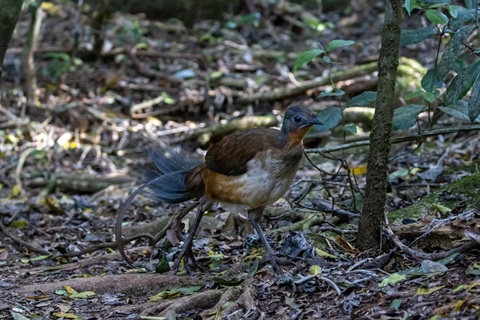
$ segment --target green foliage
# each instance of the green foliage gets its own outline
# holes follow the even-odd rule
[[[469,108],[468,107],[470,121],[475,121],[480,114],[480,81],[478,77],[477,80],[474,85],[468,102]]]
[[[370,91],[366,91],[361,94],[356,96],[348,101],[346,105],[346,107],[359,106],[367,106],[371,105],[376,102],[377,94],[378,93]]]
[[[442,57],[438,66],[438,76],[443,79],[451,69],[457,57],[463,48],[463,43],[468,35],[470,34],[475,26],[474,25],[470,25],[461,28],[457,30],[452,39],[446,47],[445,51],[442,56]]]
[[[438,52],[434,60],[439,62],[427,71],[421,81],[423,91],[417,91],[407,95],[406,99],[421,97],[430,107],[429,111],[437,107],[441,111],[460,120],[474,122],[480,114],[480,86],[479,82],[480,64],[479,58],[472,62],[462,59],[462,54],[470,50],[466,45],[470,36],[476,31],[476,16],[477,4],[473,1],[466,1],[465,6],[453,5],[447,0],[432,0],[426,1],[406,0],[404,6],[409,15],[414,9],[424,13],[428,20],[433,25],[411,30],[402,30],[401,46],[405,46],[417,43],[429,38],[433,37],[440,42],[444,39],[450,37],[443,52]],[[415,120],[418,115],[417,110],[427,110],[427,104],[415,107],[405,106],[396,111],[395,129],[404,129],[415,124]],[[470,90],[472,92],[468,101],[464,100]],[[447,87],[442,94],[440,89]]]
[[[342,111],[340,108],[332,106],[333,107],[328,107],[318,113],[317,116],[323,123],[323,125],[316,125],[314,129],[316,130],[314,131],[322,132],[327,131],[334,127],[339,123],[342,118]]]
[[[462,72],[457,75],[450,84],[447,89],[443,96],[443,105],[450,105],[463,98],[467,93],[473,85],[475,81],[478,77],[480,70],[480,59],[463,69]]]
[[[418,43],[437,34],[437,29],[434,27],[422,27],[422,28],[407,30],[402,30],[401,33],[400,45],[403,47],[412,44]]]
[[[63,52],[58,53],[45,53],[44,57],[51,60],[49,65],[43,69],[41,69],[41,73],[45,76],[52,79],[54,83],[58,83],[60,79],[64,74],[78,70],[79,67],[83,65],[83,61],[79,58],[72,58],[69,53]]]
[[[406,129],[414,125],[417,117],[421,112],[425,111],[427,107],[424,105],[419,105],[414,104],[410,105],[406,105],[399,108],[395,110],[393,120],[393,127],[395,130],[402,129]]]
[[[335,97],[341,96],[345,95],[345,92],[343,90],[339,89],[335,89],[335,90],[328,92],[322,92],[319,96],[319,98],[332,96]]]
[[[428,70],[424,77],[422,78],[421,83],[422,88],[427,92],[434,93],[438,89],[444,86],[444,82],[440,79],[439,74],[438,67],[434,67],[434,68]]]
[[[453,4],[448,0],[405,0],[404,7],[409,15],[414,11],[425,16],[430,25],[410,30],[402,30],[401,37],[401,46],[413,45],[432,38],[439,42],[439,49],[434,58],[435,65],[428,70],[421,80],[421,89],[406,94],[403,98],[407,100],[416,99],[415,103],[398,108],[395,112],[393,122],[394,129],[407,129],[415,124],[419,114],[426,111],[438,110],[463,121],[480,121],[480,57],[471,62],[472,53],[480,56],[480,50],[476,52],[466,45],[473,33],[478,33],[478,28],[476,24],[478,5],[476,1],[465,1],[465,6]],[[331,65],[331,60],[328,53],[332,50],[352,45],[353,41],[336,39],[329,42],[326,46],[306,51],[299,55],[294,65],[294,71],[305,66],[313,60],[317,59]],[[369,91],[361,94],[348,101],[345,107],[360,106],[370,106],[374,104],[377,98],[376,92]],[[319,131],[327,130],[340,121],[341,117],[341,108],[325,108],[323,117],[328,121]],[[319,98],[344,96],[344,92],[335,88],[330,92],[320,93]],[[468,60],[462,58],[466,52],[470,54]],[[446,45],[442,48],[442,41],[446,40]]]
[[[468,121],[470,120],[469,115],[469,110],[467,101],[459,100],[455,102],[454,103],[447,106],[440,106],[439,109],[443,112],[451,116],[461,120]]]
[[[295,62],[294,67],[294,71],[295,71],[304,66],[310,62],[315,58],[320,55],[324,53],[325,51],[321,49],[313,49],[304,52],[298,56],[297,60]]]
[[[239,24],[244,26],[249,25],[249,26],[258,27],[262,18],[260,13],[259,12],[255,12],[250,14],[244,15],[242,16],[239,22]]]
[[[116,39],[120,45],[129,44],[137,44],[141,42],[144,35],[149,31],[141,24],[140,20],[127,20],[114,32]]]
[[[165,299],[173,299],[183,295],[191,295],[200,290],[202,286],[192,286],[190,287],[186,287],[169,290],[160,292],[157,294],[149,298],[149,301],[152,302],[159,301]]]
[[[338,48],[349,46],[355,43],[356,42],[349,40],[345,40],[337,39],[329,42],[326,48],[326,50],[327,52],[332,51]]]
[[[431,22],[434,24],[438,24],[444,26],[448,23],[449,20],[447,16],[441,12],[439,11],[430,9],[426,11],[426,16],[430,22]]]
[[[293,70],[296,71],[300,68],[306,65],[318,56],[323,55],[322,59],[325,63],[330,64],[332,60],[328,57],[327,53],[336,49],[344,47],[349,46],[356,42],[349,40],[336,39],[331,41],[327,44],[326,49],[321,48],[308,50],[299,55],[295,62]]]

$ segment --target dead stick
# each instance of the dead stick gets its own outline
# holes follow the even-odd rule
[[[30,251],[38,253],[44,255],[51,255],[51,253],[46,250],[39,248],[36,247],[20,239],[13,235],[9,232],[7,227],[2,223],[0,223],[0,229],[7,237],[11,239],[16,243],[30,250]]]

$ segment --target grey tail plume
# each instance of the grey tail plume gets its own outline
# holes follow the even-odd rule
[[[154,170],[147,170],[144,174],[144,178],[153,197],[165,202],[174,204],[183,202],[193,198],[197,198],[203,195],[203,186],[196,183],[189,183],[191,174],[199,170],[193,170],[200,165],[200,161],[195,161],[179,148],[167,146],[150,145],[146,151],[151,162],[154,166]]]

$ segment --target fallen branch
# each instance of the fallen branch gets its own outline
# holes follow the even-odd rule
[[[325,217],[323,216],[313,215],[305,219],[273,230],[269,231],[270,234],[277,234],[284,233],[289,231],[293,231],[300,230],[304,229],[305,225],[311,226],[314,225],[318,225],[324,222],[325,221]]]
[[[57,188],[64,190],[73,191],[81,193],[93,193],[106,188],[112,185],[116,185],[130,183],[134,180],[131,177],[124,174],[102,176],[84,175],[86,174],[76,175],[57,174],[51,176],[50,179],[41,178],[32,180],[28,184],[29,187],[46,187],[50,190]],[[17,168],[21,168],[20,165],[23,161],[19,161]]]
[[[398,248],[410,256],[416,259],[430,260],[434,261],[446,258],[456,253],[464,253],[472,250],[476,248],[480,248],[480,243],[473,240],[468,242],[463,245],[447,251],[432,253],[427,253],[418,251],[411,248],[402,243],[399,238],[395,235],[393,231],[390,227],[387,215],[385,215],[385,221],[386,225],[385,228],[388,236],[391,241],[393,241]]]
[[[248,94],[238,93],[239,99],[236,101],[243,104],[246,104],[258,101],[265,101],[280,100],[297,95],[301,94],[311,89],[326,85],[343,80],[350,79],[372,73],[378,69],[377,63],[376,61],[363,65],[341,71],[335,72],[328,76],[322,77],[307,81],[303,81],[301,85],[293,87],[284,87],[252,94]]]

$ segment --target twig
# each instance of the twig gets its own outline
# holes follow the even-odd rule
[[[456,133],[460,131],[467,131],[480,130],[480,125],[477,124],[473,125],[469,125],[457,127],[447,128],[438,129],[424,132],[418,134],[402,137],[392,138],[390,143],[400,143],[412,141],[423,141],[426,137],[435,136],[439,135],[444,134]],[[327,153],[365,146],[369,146],[370,142],[369,140],[363,140],[350,143],[344,144],[336,146],[319,148],[315,148],[305,149],[305,153],[318,153],[320,154]]]
[[[337,295],[341,296],[341,291],[337,285],[330,279],[326,277],[322,276],[314,275],[310,275],[306,276],[301,278],[301,279],[294,282],[297,285],[299,285],[307,282],[314,279],[318,278],[321,280],[326,282],[336,291]]]
[[[435,253],[428,253],[417,251],[403,244],[394,233],[392,229],[390,228],[387,216],[385,214],[385,227],[387,234],[392,241],[404,252],[414,258],[419,259],[426,259],[434,261],[442,259],[452,255],[456,253],[464,253],[476,248],[480,248],[480,244],[475,241],[471,241],[464,244],[448,251],[439,252]]]
[[[130,116],[135,119],[147,118],[153,115],[161,115],[169,113],[174,111],[178,111],[182,105],[178,104],[171,106],[162,106],[162,108],[153,112],[147,113],[144,112],[140,113],[141,110],[154,107],[155,106],[162,103],[165,99],[165,95],[160,95],[160,96],[134,105],[130,107]]]
[[[346,270],[347,273],[350,272],[355,269],[364,264],[373,260],[372,258],[366,258],[357,262],[351,266]]]
[[[152,77],[162,79],[164,79],[170,82],[175,85],[179,85],[183,82],[182,79],[171,76],[166,73],[154,70],[143,66],[137,58],[137,53],[133,50],[127,50],[126,52],[129,56],[138,72],[142,75],[148,77]]]
[[[466,219],[470,220],[472,219],[474,214],[475,214],[475,210],[472,209],[464,212],[460,214],[451,216],[444,219],[435,219],[431,221],[428,225],[421,228],[421,229],[426,230],[425,232],[410,243],[410,247],[416,243],[431,233],[436,229],[449,222],[459,219]]]
[[[283,233],[289,231],[301,230],[305,225],[306,224],[313,225],[317,225],[323,223],[326,219],[322,216],[312,216],[300,221],[272,230],[268,233],[275,233],[273,234]]]
[[[332,213],[332,214],[337,216],[342,219],[349,219],[358,218],[360,215],[357,213],[350,212],[346,210],[342,209],[341,209],[329,201],[321,199],[312,199],[311,202],[316,208],[326,212]]]
[[[5,235],[7,237],[14,241],[16,243],[30,250],[30,251],[38,253],[44,255],[50,255],[52,254],[48,251],[40,248],[38,248],[20,239],[13,235],[9,232],[7,227],[2,223],[0,221],[0,229]]]
[[[167,231],[172,227],[176,221],[182,220],[189,212],[199,205],[199,202],[194,202],[182,210],[178,216],[173,216],[165,227],[153,237],[153,239],[150,245],[154,245],[155,244],[159,241],[166,236]]]
[[[16,184],[20,191],[21,192],[23,191],[21,179],[20,178],[22,170],[28,156],[34,151],[35,151],[35,148],[28,148],[22,152],[19,158],[15,172],[15,178]]]
[[[72,252],[60,255],[60,257],[64,257],[66,258],[71,257],[75,257],[79,256],[99,250],[107,248],[115,248],[116,246],[116,242],[106,242],[108,243],[103,243],[96,245],[91,246],[83,250],[76,252]],[[139,234],[122,240],[126,243],[142,238],[146,238],[151,242],[155,239],[149,234]]]

